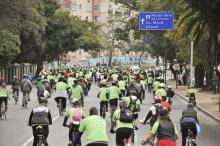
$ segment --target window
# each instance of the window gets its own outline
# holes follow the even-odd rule
[[[116,11],[115,10],[115,14],[119,16],[123,15],[122,14],[122,12]]]
[[[82,4],[79,4],[79,9],[83,8],[82,7]]]
[[[87,0],[88,3],[90,3],[90,0]]]
[[[111,14],[109,15],[113,14],[113,10],[108,10],[108,14]]]
[[[94,10],[96,11],[100,11],[100,5],[94,5]]]
[[[86,18],[87,22],[89,19],[89,17],[87,15]]]
[[[129,16],[130,16],[130,11],[126,11],[125,10],[124,15]]]
[[[101,19],[100,18],[99,16],[95,16],[94,19],[95,22],[97,22]]]

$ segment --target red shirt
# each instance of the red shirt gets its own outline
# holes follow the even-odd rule
[[[163,101],[162,100],[161,105],[169,111],[171,111],[171,107],[169,103],[165,101]]]
[[[158,146],[177,146],[176,142],[170,140],[164,139],[160,139],[162,140],[159,140]]]

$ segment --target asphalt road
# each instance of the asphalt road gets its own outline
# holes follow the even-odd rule
[[[21,103],[17,103],[19,104],[14,106],[13,99],[10,100],[9,105],[9,109],[7,113],[8,119],[0,121],[0,146],[31,146],[33,141],[32,140],[32,134],[31,127],[27,127],[27,123],[31,109],[37,105],[36,94],[36,89],[34,89],[31,95],[31,101],[28,105],[28,109],[21,108]],[[201,122],[201,126],[202,132],[198,137],[197,142],[198,146],[219,146],[220,140],[219,136],[220,134],[220,124],[201,112],[199,111],[199,117]],[[66,146],[68,142],[68,129],[62,126],[63,117],[58,117],[58,111],[54,100],[50,99],[48,105],[51,111],[53,119],[53,124],[50,128],[50,132],[48,140],[49,146]],[[179,130],[179,120],[181,116],[181,112],[186,108],[186,102],[181,99],[177,97],[173,100],[173,109],[171,113],[171,118],[174,122]],[[97,93],[98,87],[95,85],[93,85],[90,92],[89,91],[89,96],[85,98],[85,107],[84,109],[86,114],[88,115],[88,111],[90,107],[94,106],[99,108],[99,102],[97,98]],[[140,124],[138,125],[139,129],[136,134],[137,140],[134,146],[140,146],[141,140],[143,140],[149,131],[149,125],[144,125]],[[142,105],[140,114],[138,119],[144,119],[147,112],[152,103],[152,98],[150,94],[147,94],[145,100]],[[109,141],[109,146],[115,146],[115,135],[108,133]],[[108,132],[110,127],[110,119],[108,114],[106,118],[108,126]],[[85,135],[83,135],[82,140],[83,145],[85,145]],[[178,145],[181,146],[181,139],[178,140]]]

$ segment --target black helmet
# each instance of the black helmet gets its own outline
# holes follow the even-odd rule
[[[46,97],[39,97],[38,100],[40,103],[47,103],[48,102]]]
[[[136,96],[137,94],[138,93],[134,90],[132,90],[131,89],[130,94]]]
[[[81,104],[79,100],[77,99],[72,99],[71,102],[72,105],[80,105]]]
[[[159,116],[164,116],[168,115],[169,111],[166,109],[164,108],[159,111]]]
[[[127,107],[127,105],[125,101],[121,101],[119,104],[120,109],[126,109]]]

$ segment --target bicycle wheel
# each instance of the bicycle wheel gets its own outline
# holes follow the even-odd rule
[[[63,114],[62,99],[59,99],[58,107],[59,109],[59,115],[62,116]]]
[[[38,141],[37,146],[43,146],[43,140],[40,138],[38,138]]]
[[[105,118],[106,114],[106,106],[104,104],[102,111],[102,117]]]
[[[7,120],[5,119],[7,119],[6,112],[8,111],[4,110],[3,113],[3,119]]]
[[[14,94],[15,106],[17,104],[18,100],[17,91],[15,91]]]
[[[27,93],[25,94],[24,103],[24,108],[27,109]]]
[[[131,135],[131,143],[134,143],[135,141],[135,130],[134,130]]]

